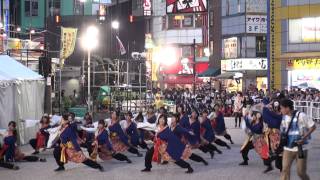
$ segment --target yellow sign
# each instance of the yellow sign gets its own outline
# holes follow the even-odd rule
[[[22,43],[20,39],[14,38],[8,38],[7,41],[7,49],[17,50],[22,49]]]
[[[74,51],[77,35],[77,29],[75,28],[67,28],[61,27],[61,42],[60,57],[61,61],[62,59],[62,64],[63,64],[65,59],[69,57]]]
[[[290,69],[298,70],[299,69],[320,69],[320,59],[318,58],[315,58],[311,59],[299,59],[291,60],[288,62],[288,66],[286,66]]]

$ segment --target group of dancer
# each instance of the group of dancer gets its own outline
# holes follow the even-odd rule
[[[124,113],[125,120],[120,120],[120,112],[115,111],[111,113],[111,118],[108,120],[100,120],[94,123],[90,114],[86,114],[83,122],[76,121],[74,113],[65,113],[58,122],[52,122],[47,114],[40,119],[40,128],[35,137],[29,141],[34,151],[31,156],[27,156],[22,153],[17,145],[17,140],[18,136],[15,122],[9,122],[7,133],[4,136],[3,145],[0,152],[0,166],[11,169],[19,169],[15,162],[23,161],[36,162],[46,162],[46,159],[40,158],[36,155],[43,151],[52,148],[57,167],[54,171],[61,171],[65,170],[64,165],[69,161],[76,163],[82,163],[97,170],[104,171],[104,167],[97,162],[97,158],[103,161],[114,159],[129,163],[133,162],[123,153],[127,151],[139,157],[144,156],[138,149],[138,147],[146,150],[145,159],[145,168],[141,171],[146,172],[151,171],[152,166],[152,162],[166,164],[173,162],[183,168],[187,169],[186,173],[192,173],[193,169],[187,161],[189,159],[193,161],[208,165],[207,161],[199,155],[193,152],[196,148],[205,153],[209,153],[212,159],[216,151],[219,155],[223,152],[215,146],[218,145],[230,149],[230,145],[215,136],[218,135],[223,136],[233,144],[231,137],[227,132],[224,120],[223,115],[219,110],[219,105],[215,105],[215,110],[209,114],[206,110],[200,113],[193,109],[190,115],[184,111],[184,106],[182,105],[177,108],[177,114],[168,114],[164,108],[160,108],[159,113],[155,114],[152,109],[148,113],[145,118],[141,113],[135,116],[129,111]],[[147,144],[148,140],[154,142]]]
[[[281,171],[282,169],[282,156],[278,149],[280,142],[280,128],[282,120],[282,115],[280,111],[280,103],[281,97],[277,97],[277,98],[270,100],[266,98],[260,104],[249,106],[242,112],[244,112],[245,130],[247,137],[242,147],[241,148],[241,152],[243,160],[239,165],[244,166],[248,165],[248,154],[251,149],[255,149],[263,161],[264,165],[268,168],[263,172],[266,173],[273,170],[272,162],[274,161],[277,168]]]

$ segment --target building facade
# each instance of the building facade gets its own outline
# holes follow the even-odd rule
[[[158,70],[163,76],[158,79],[159,82],[163,82],[167,86],[179,85],[184,86],[193,84],[193,70],[197,75],[208,69],[210,52],[211,50],[209,46],[209,23],[207,2],[206,0],[200,1],[201,7],[186,9],[183,7],[174,10],[175,1],[152,0],[153,12],[151,22],[151,31],[150,31],[153,41],[154,46],[153,51],[153,57],[152,61],[159,64]],[[194,63],[194,41],[195,43],[195,67],[193,67]],[[197,79],[197,83],[202,81]],[[170,6],[169,2],[173,2]],[[152,70],[156,70],[154,66]]]
[[[221,2],[221,42],[222,46],[221,57],[221,65],[222,77],[229,80],[225,80],[224,87],[231,91],[244,90],[250,87],[256,87],[259,89],[267,90],[267,69],[268,65],[267,60],[267,0],[225,0]],[[232,82],[233,78],[238,79],[237,83]],[[228,74],[223,75],[224,73]],[[237,86],[233,85],[237,84]]]
[[[309,88],[313,88],[320,89],[320,77],[319,73],[320,53],[320,0],[301,0],[297,1],[293,0],[269,0],[268,5],[270,22],[269,25],[269,50],[268,54],[270,61],[270,82],[270,86],[272,89],[295,88],[300,88],[304,89]]]

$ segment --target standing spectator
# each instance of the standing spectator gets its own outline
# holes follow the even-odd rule
[[[315,123],[312,119],[307,117],[305,113],[296,111],[294,109],[293,101],[288,99],[284,99],[281,103],[281,113],[283,114],[283,118],[282,123],[280,129],[282,134],[286,136],[287,143],[285,144],[283,154],[283,162],[282,160],[283,167],[280,180],[290,180],[290,171],[293,161],[297,160],[296,161],[297,169],[298,176],[303,180],[308,180],[310,179],[307,173],[308,145],[308,140],[310,139],[310,135],[315,131],[316,127]]]
[[[242,115],[243,101],[243,96],[241,92],[238,92],[235,98],[234,104],[234,108],[235,122],[235,127],[237,127],[237,124],[240,128]],[[239,125],[238,122],[238,118],[239,120]]]

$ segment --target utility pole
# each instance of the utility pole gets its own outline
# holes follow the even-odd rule
[[[52,114],[52,101],[51,97],[52,89],[51,83],[52,85],[51,69],[52,63],[51,65],[51,60],[49,60],[50,56],[49,55],[49,47],[47,43],[47,5],[47,0],[44,0],[44,27],[45,31],[44,36],[44,54],[46,63],[50,63],[44,68],[50,68],[45,70],[49,72],[44,74],[48,74],[45,78],[46,84],[45,89],[44,108],[44,112],[48,114]]]
[[[195,96],[196,88],[196,39],[193,39],[193,46],[192,44],[193,48],[193,93]]]

